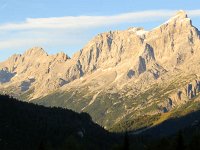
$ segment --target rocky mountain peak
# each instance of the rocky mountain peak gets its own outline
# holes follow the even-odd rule
[[[165,24],[178,24],[176,23],[181,24],[187,24],[192,25],[191,19],[189,18],[188,17],[187,13],[185,11],[181,10],[177,12],[175,16],[171,17]]]
[[[37,56],[46,55],[47,56],[48,55],[43,48],[39,47],[34,47],[30,49],[25,52],[25,55],[28,56]]]
[[[21,56],[21,54],[16,54],[12,55],[9,59],[11,61],[16,62]]]
[[[56,57],[57,59],[67,61],[65,60],[70,59],[70,57],[66,54],[64,52],[60,52],[56,54]]]
[[[180,18],[188,18],[187,14],[184,10],[180,10],[176,13],[175,17]]]
[[[194,46],[196,45],[197,47],[199,40],[199,31],[192,25],[192,21],[191,20],[184,11],[180,10],[172,17],[166,22],[150,31],[146,36],[146,42],[149,43],[154,50],[156,60],[167,64],[167,68],[169,65],[170,67],[183,62],[188,59],[186,57],[187,55],[190,59],[190,55],[194,53],[195,50],[199,49]],[[177,62],[178,59],[178,63]]]

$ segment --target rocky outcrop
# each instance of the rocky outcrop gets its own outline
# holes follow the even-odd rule
[[[192,99],[197,97],[199,95],[200,91],[199,90],[200,86],[200,82],[199,80],[195,80],[189,83],[184,87],[178,90],[177,93],[171,95],[169,99],[174,107],[183,103],[185,103],[190,100],[192,100]]]
[[[144,49],[144,50],[141,56],[139,56],[139,59],[137,64],[136,65],[137,68],[136,71],[138,74],[139,75],[146,71],[150,63],[151,65],[155,60],[153,48],[148,44],[145,44]]]
[[[191,99],[197,96],[198,95],[200,91],[199,92],[200,85],[200,81],[196,80],[194,81],[193,82],[188,84],[186,88],[187,95],[189,99]]]

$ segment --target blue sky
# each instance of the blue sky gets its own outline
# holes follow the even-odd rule
[[[0,61],[4,60],[11,55],[15,53],[22,53],[29,48],[36,46],[43,47],[47,52],[51,54],[63,51],[71,56],[75,52],[82,48],[89,40],[99,33],[111,30],[123,30],[135,26],[141,26],[148,30],[153,28],[164,22],[174,14],[178,9],[187,10],[190,18],[192,18],[193,24],[200,29],[200,1],[196,0],[185,1],[177,0],[134,0],[70,0],[24,0],[0,0]]]

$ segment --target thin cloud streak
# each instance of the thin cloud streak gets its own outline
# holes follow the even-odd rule
[[[168,18],[175,14],[176,10],[151,10],[149,11],[133,12],[120,14],[111,16],[70,16],[62,17],[42,18],[29,18],[25,20],[27,21],[20,23],[14,23],[4,24],[0,25],[0,30],[18,30],[37,29],[68,29],[66,28],[73,29],[81,29],[94,27],[99,27],[107,25],[117,24],[124,23],[136,23],[152,21]],[[190,10],[186,12],[191,16],[200,16],[200,10]]]
[[[197,17],[200,16],[200,10],[188,10],[190,11],[185,11],[187,12],[189,16],[193,17]]]

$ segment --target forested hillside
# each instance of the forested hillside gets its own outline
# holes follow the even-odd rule
[[[109,133],[102,128],[98,125],[92,122],[91,118],[88,114],[84,113],[79,114],[69,110],[58,108],[46,108],[42,106],[21,102],[7,96],[0,96],[0,150],[42,150],[47,149],[45,150],[57,149],[62,150],[71,149],[109,149],[109,145],[112,143],[112,139]]]

